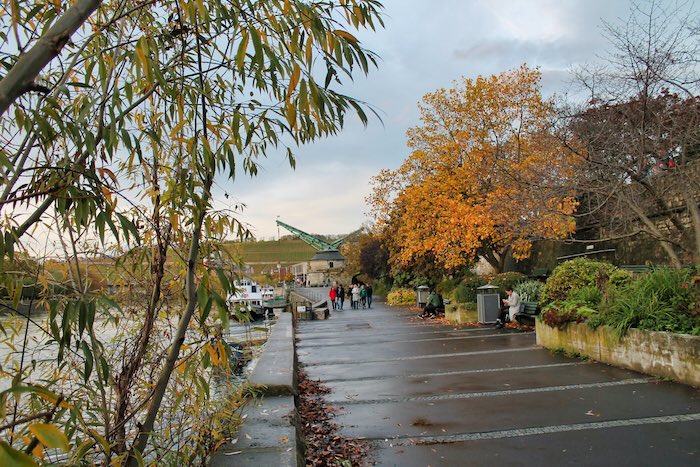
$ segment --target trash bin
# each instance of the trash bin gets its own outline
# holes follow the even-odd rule
[[[495,323],[499,317],[501,302],[500,295],[498,287],[490,284],[477,288],[477,304],[478,322],[484,324]]]
[[[418,286],[416,289],[417,299],[417,303],[418,307],[423,308],[427,303],[430,290],[431,289],[427,286],[423,285],[422,286]]]

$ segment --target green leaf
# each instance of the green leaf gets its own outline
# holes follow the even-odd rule
[[[5,442],[0,441],[0,465],[4,466],[23,467],[33,467],[37,466],[36,462],[28,455],[13,448]]]
[[[85,341],[81,341],[81,348],[83,352],[85,358],[84,381],[86,382],[88,381],[92,371],[94,363],[94,359],[91,351],[89,347]]]
[[[36,423],[29,426],[28,429],[44,446],[51,448],[56,448],[61,449],[65,452],[69,452],[69,443],[65,434],[56,426],[52,424],[42,423]]]
[[[222,287],[225,292],[230,292],[231,290],[231,285],[229,280],[221,268],[216,268],[215,270],[220,283]]]
[[[220,320],[225,328],[228,328],[229,320],[229,313],[228,306],[225,300],[216,292],[212,292],[212,296],[213,300],[216,304],[219,311],[219,316]]]
[[[88,453],[95,443],[95,440],[88,439],[80,444],[80,445],[73,453],[69,465],[80,465],[84,457]]]

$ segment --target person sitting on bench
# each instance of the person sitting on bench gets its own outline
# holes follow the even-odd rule
[[[520,311],[521,300],[518,294],[511,288],[505,289],[508,296],[508,298],[503,300],[503,304],[501,308],[501,312],[499,317],[497,321],[496,327],[499,328],[503,327],[505,322],[506,322],[507,314],[510,321],[515,321],[515,314]]]
[[[437,315],[437,309],[441,306],[441,302],[440,298],[434,288],[431,287],[427,302],[422,313],[418,316],[422,319],[427,318],[434,319]]]

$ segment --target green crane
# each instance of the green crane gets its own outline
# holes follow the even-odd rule
[[[342,238],[329,243],[322,239],[285,223],[281,221],[277,220],[276,223],[287,230],[318,251],[337,251],[341,244],[349,237],[361,231],[363,229],[360,229]]]

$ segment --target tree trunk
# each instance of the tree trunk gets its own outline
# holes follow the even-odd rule
[[[496,274],[501,272],[500,266],[500,262],[496,255],[496,253],[492,250],[486,250],[482,256],[493,269]]]
[[[28,52],[22,55],[0,82],[0,116],[4,113],[15,100],[24,93],[32,89],[36,78],[44,67],[54,58],[59,55],[62,49],[72,36],[101,4],[103,0],[77,0],[53,25]]]
[[[187,302],[186,308],[178,323],[176,331],[167,354],[166,360],[156,383],[144,422],[139,429],[138,435],[132,446],[127,465],[132,466],[138,465],[135,453],[143,453],[146,447],[169,382],[170,377],[175,367],[180,351],[185,339],[185,334],[188,328],[197,305],[196,294],[197,290],[196,277],[196,270],[199,254],[199,250],[202,228],[206,213],[206,208],[210,198],[207,186],[205,195],[202,200],[192,234],[187,263],[188,267],[186,280]]]
[[[688,188],[687,184],[682,184],[683,193],[690,216],[694,234],[694,242],[693,261],[695,265],[700,265],[700,209],[692,194]]]
[[[511,250],[511,246],[506,246],[503,250],[499,252],[493,249],[486,249],[482,256],[489,264],[493,268],[495,273],[499,273],[503,272],[505,268],[505,264],[508,254]]]
[[[631,208],[646,227],[648,232],[661,241],[661,246],[670,258],[672,264],[675,268],[679,268],[682,266],[679,258],[671,242],[660,232],[656,226],[641,209],[628,199],[625,200],[630,208]]]
[[[128,353],[128,361],[123,367],[115,382],[115,418],[114,422],[116,441],[114,452],[118,454],[126,451],[126,422],[129,416],[129,398],[134,379],[142,365],[143,358],[148,348],[155,323],[155,319],[160,298],[162,281],[164,276],[164,267],[167,257],[170,232],[170,225],[164,233],[160,232],[159,217],[160,211],[155,208],[154,219],[156,230],[159,234],[157,248],[154,254],[152,271],[155,276],[153,283],[153,290],[146,311],[145,317],[136,342],[132,351]]]

